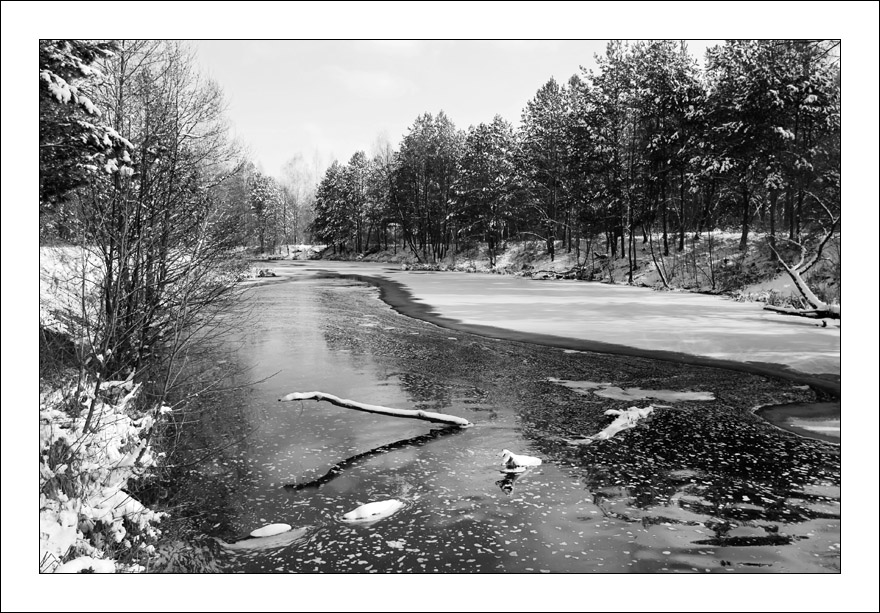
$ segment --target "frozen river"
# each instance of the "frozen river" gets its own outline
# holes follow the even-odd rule
[[[342,274],[353,274],[397,282],[406,288],[415,302],[423,304],[440,317],[473,326],[487,326],[525,333],[604,343],[652,351],[674,352],[723,360],[779,365],[806,374],[840,375],[840,329],[836,326],[821,328],[812,320],[775,314],[762,310],[762,303],[742,303],[721,297],[681,292],[660,292],[645,288],[561,280],[541,281],[518,277],[476,273],[401,271],[390,265],[344,262],[285,262],[275,263],[277,273],[282,276],[320,270]]]
[[[199,398],[187,436],[196,457],[175,460],[189,469],[168,502],[175,513],[153,570],[270,573],[487,573],[838,572],[840,560],[839,447],[780,431],[750,412],[757,405],[811,401],[812,393],[797,383],[728,370],[620,355],[565,350],[549,343],[518,342],[435,325],[399,314],[382,302],[375,287],[344,276],[367,275],[402,282],[424,300],[451,298],[442,312],[500,326],[532,312],[556,323],[541,330],[563,333],[567,321],[561,307],[567,291],[584,304],[591,290],[622,289],[487,276],[404,273],[369,266],[285,262],[276,268],[283,279],[264,282],[250,291],[249,317],[238,317],[210,361],[233,373],[221,391]],[[468,419],[475,426],[462,430],[346,410],[313,401],[277,402],[286,393],[316,391],[395,408],[438,411]],[[641,391],[661,401],[640,426],[612,438],[585,445],[582,440],[610,424],[606,410],[648,405],[650,399],[619,396]],[[362,524],[349,524],[343,516],[368,503],[400,504],[392,516]],[[524,474],[502,473],[501,452],[506,449],[543,460]],[[248,539],[250,532],[271,524],[286,524],[293,529],[272,537]],[[451,295],[437,285],[445,278],[455,290]],[[385,296],[399,285],[385,283]],[[507,298],[518,306],[505,312]]]

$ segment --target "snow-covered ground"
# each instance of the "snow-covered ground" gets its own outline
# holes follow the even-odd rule
[[[41,379],[40,410],[40,571],[68,573],[93,572],[141,572],[145,567],[135,561],[153,552],[152,542],[161,531],[154,525],[166,515],[147,508],[125,491],[129,478],[139,476],[157,462],[145,437],[156,419],[171,410],[161,406],[158,412],[132,408],[141,386],[130,381],[104,381],[95,399],[96,383],[88,371],[81,387],[76,387],[77,370],[69,367],[67,371],[49,372],[46,380]],[[88,310],[101,277],[99,262],[88,250],[67,246],[40,248],[40,327],[77,341],[81,330],[79,322],[84,306]]]
[[[840,328],[834,323],[823,329],[816,321],[776,314],[763,310],[763,304],[756,302],[738,302],[723,297],[672,291],[660,292],[645,288],[573,281],[541,281],[518,277],[475,273],[402,271],[380,263],[313,262],[307,268],[370,276],[396,281],[408,289],[415,300],[431,307],[436,314],[468,324],[500,327],[520,332],[542,334],[622,345],[641,349],[671,351],[726,360],[779,364],[807,374],[840,374]],[[276,271],[281,275],[291,274],[296,270],[280,266]]]

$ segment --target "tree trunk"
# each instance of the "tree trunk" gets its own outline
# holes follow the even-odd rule
[[[779,307],[770,305],[766,305],[764,309],[784,314],[793,315],[811,318],[824,318],[841,319],[841,307],[838,305],[832,305],[820,300],[808,286],[801,276],[798,269],[789,267],[777,254],[778,259],[804,299],[810,305],[811,309],[798,309],[787,307]]]
[[[661,188],[661,214],[663,237],[663,256],[669,256],[668,235],[667,203],[665,181],[664,181]]]
[[[772,248],[776,248],[776,217],[777,213],[778,189],[771,189],[769,196],[769,214],[770,230],[769,242]]]
[[[634,214],[631,199],[628,199],[628,210],[629,242],[628,265],[628,282],[631,286],[633,282],[633,271],[635,262],[634,243],[634,220],[633,222]]]
[[[681,252],[684,250],[685,234],[685,183],[683,175],[680,181],[680,204],[679,227],[679,240],[678,251]]]
[[[742,232],[739,247],[740,252],[745,252],[747,248],[750,215],[749,214],[749,191],[748,186],[744,185],[742,195],[743,199],[742,206]]]
[[[612,259],[616,257],[617,249],[617,244],[616,237],[613,231],[610,230],[606,232],[606,253],[608,253],[610,248],[610,256]]]

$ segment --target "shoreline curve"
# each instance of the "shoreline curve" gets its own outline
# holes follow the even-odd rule
[[[330,278],[342,278],[360,281],[378,287],[381,299],[398,313],[448,329],[475,334],[479,336],[540,345],[562,349],[654,359],[686,365],[725,369],[752,374],[783,379],[812,388],[818,395],[817,401],[840,399],[840,381],[832,379],[833,375],[811,375],[793,370],[784,365],[756,362],[741,362],[661,350],[644,349],[598,341],[571,338],[539,333],[524,332],[498,327],[479,324],[470,324],[439,315],[430,305],[416,302],[408,288],[400,282],[382,277],[352,273],[340,273],[331,270],[315,268],[315,272]]]

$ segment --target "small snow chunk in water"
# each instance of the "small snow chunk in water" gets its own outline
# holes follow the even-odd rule
[[[363,505],[343,515],[342,520],[348,522],[357,522],[359,523],[376,521],[390,516],[404,506],[402,502],[395,499],[384,501],[379,501]]]
[[[541,459],[535,457],[515,454],[505,448],[502,452],[502,464],[507,472],[522,472],[527,467],[539,466],[542,462]]]
[[[284,523],[278,523],[276,524],[271,524],[255,530],[250,533],[250,536],[256,538],[272,536],[286,532],[292,529],[291,525]]]

